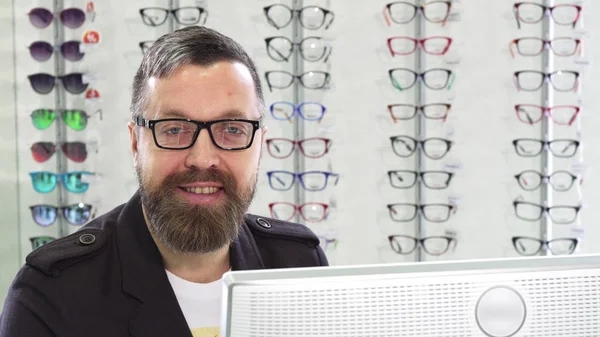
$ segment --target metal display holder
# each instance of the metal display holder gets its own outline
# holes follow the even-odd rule
[[[426,135],[426,127],[424,118],[422,113],[417,113],[415,117],[416,118],[415,129],[415,138],[422,141]],[[416,144],[415,163],[415,171],[419,173],[425,168],[425,159],[423,153],[423,146],[420,144]],[[414,71],[420,75],[423,71],[425,59],[422,49],[417,47],[415,51],[414,66]],[[416,106],[422,106],[425,99],[425,89],[423,86],[423,82],[416,78],[416,87],[414,101]],[[415,39],[419,40],[422,39],[425,31],[425,23],[422,15],[415,15]],[[420,176],[417,175],[415,189],[415,204],[422,205],[424,199],[423,195],[424,193],[423,182]],[[424,216],[422,211],[418,211],[415,226],[415,237],[421,239],[423,232],[423,222]],[[423,260],[422,246],[415,250],[415,261],[419,262]]]
[[[547,214],[541,217],[540,232],[540,236],[542,240],[552,240],[552,220]],[[553,106],[553,93],[550,81],[544,80],[542,92],[542,106],[550,107]],[[541,171],[544,175],[548,175],[552,173],[553,167],[552,159],[548,149],[541,152]],[[550,48],[543,48],[543,72],[548,73],[552,72],[553,58],[553,54]],[[554,36],[554,28],[549,15],[545,15],[542,26],[544,38],[550,41]],[[542,118],[542,138],[547,141],[552,140],[553,136],[553,125],[549,118]],[[542,204],[546,206],[552,205],[552,188],[549,187],[549,184],[541,184],[540,188]],[[551,255],[551,251],[544,245],[540,253],[542,255]],[[543,0],[543,6],[554,6],[554,0]]]
[[[174,15],[169,15],[171,14],[167,13],[167,17],[168,33],[170,33],[174,32],[176,23],[175,20]],[[169,0],[168,5],[169,10],[172,10],[179,6],[179,1],[177,0]]]
[[[56,85],[54,89],[55,111],[58,112],[65,108],[66,97],[65,90],[63,85]],[[57,175],[61,174],[66,172],[68,167],[67,158],[62,151],[56,151],[56,171]],[[65,123],[55,123],[55,136],[56,144],[61,144],[67,141],[67,131]],[[64,25],[57,23],[53,24],[53,33],[54,45],[58,45],[64,41]],[[63,216],[57,216],[58,232],[59,237],[63,237],[69,234],[69,227]],[[54,56],[54,71],[56,76],[62,75],[65,71],[65,61],[63,57]],[[65,186],[60,186],[57,190],[57,203],[59,207],[65,205],[68,200],[67,192]],[[53,13],[60,13],[64,8],[64,4],[63,0],[53,0]]]
[[[305,131],[304,119],[300,118],[296,118],[293,122],[294,132],[294,140],[304,139]],[[300,154],[300,151],[293,151],[293,160],[294,172],[304,172],[305,166],[305,161],[303,155]],[[294,76],[303,72],[304,66],[303,61],[298,52],[292,52],[293,72]],[[300,23],[300,18],[297,20],[292,20],[292,41],[301,41],[303,37],[303,29]],[[298,81],[293,81],[293,100],[295,107],[304,99],[303,91]],[[294,185],[294,195],[295,203],[298,205],[304,204],[305,200],[304,189],[298,183]],[[292,0],[292,8],[295,14],[299,12],[303,6],[303,0]],[[304,223],[299,211],[295,213],[295,223]]]

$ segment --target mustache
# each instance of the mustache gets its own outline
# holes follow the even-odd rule
[[[214,169],[209,169],[205,170],[190,170],[177,172],[166,177],[163,182],[164,186],[176,187],[182,185],[197,182],[216,182],[222,184],[224,188],[230,188],[235,187],[235,181],[232,176],[222,171]]]

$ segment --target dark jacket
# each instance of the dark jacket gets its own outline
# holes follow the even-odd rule
[[[118,337],[123,336],[146,337],[158,336],[163,337],[192,336],[167,277],[160,254],[147,228],[143,217],[139,195],[137,193],[129,202],[93,220],[78,232],[44,245],[27,256],[26,263],[18,273],[9,290],[0,320],[0,337],[45,337],[49,336],[68,337]],[[328,264],[317,237],[305,226],[247,214],[238,238],[231,246],[230,259],[232,270],[324,266]]]

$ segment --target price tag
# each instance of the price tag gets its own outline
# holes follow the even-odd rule
[[[86,105],[88,103],[98,103],[101,101],[101,97],[98,90],[97,90],[93,88],[88,88],[85,94]]]
[[[86,12],[88,17],[91,22],[94,22],[95,20],[96,13],[95,10],[95,5],[93,1],[88,1],[86,5]]]
[[[101,36],[99,32],[95,30],[87,30],[83,33],[82,37],[82,41],[85,46],[85,48],[89,48],[93,46],[97,46],[101,41]]]

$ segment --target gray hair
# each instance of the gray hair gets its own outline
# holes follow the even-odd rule
[[[130,108],[133,118],[142,115],[147,106],[149,99],[146,88],[149,78],[167,78],[182,66],[189,64],[203,66],[209,66],[222,61],[239,62],[246,66],[249,70],[253,79],[260,112],[262,118],[265,109],[261,83],[255,64],[240,44],[228,37],[210,28],[195,26],[190,26],[162,36],[156,40],[146,52],[134,78],[132,98]]]

